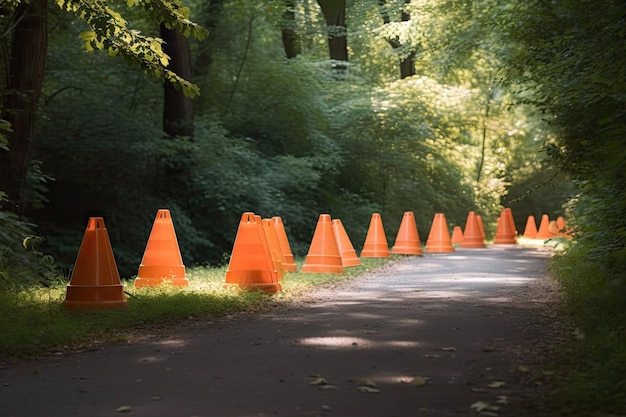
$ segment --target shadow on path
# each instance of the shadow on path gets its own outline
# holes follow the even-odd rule
[[[5,416],[128,416],[209,417],[329,416],[333,417],[500,416],[523,415],[533,392],[524,384],[541,358],[539,354],[550,342],[552,289],[546,284],[545,271],[551,252],[515,247],[492,247],[485,249],[460,250],[451,254],[408,258],[385,269],[311,294],[300,306],[255,316],[245,315],[199,323],[161,338],[9,367],[0,374],[0,409]]]

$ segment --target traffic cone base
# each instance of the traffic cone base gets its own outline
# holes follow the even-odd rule
[[[166,282],[172,285],[179,286],[188,286],[189,283],[186,277],[186,271],[182,259],[172,219],[169,210],[165,209],[159,209],[157,213],[149,236],[141,263],[139,267],[138,274],[134,282],[135,288],[150,287],[154,287]]]
[[[127,304],[108,235],[103,218],[99,217],[91,217],[88,222],[70,280],[66,290],[66,298],[63,303],[63,307],[69,310],[96,310],[112,308],[126,307]]]
[[[375,257],[386,258],[390,257],[390,252],[385,234],[381,216],[379,213],[373,213],[371,219],[364,245],[360,255],[362,257]]]
[[[527,239],[536,239],[537,237],[538,232],[534,216],[533,215],[529,215],[527,221],[524,232],[523,237]]]
[[[262,291],[270,294],[278,292],[282,289],[276,268],[272,258],[267,237],[260,217],[251,212],[246,212],[242,215],[234,243],[228,268],[224,283],[236,285],[245,290],[256,291]]]
[[[425,250],[430,253],[445,253],[454,252],[446,219],[444,213],[436,213],[434,217],[430,232],[425,246]]]
[[[327,255],[308,255],[301,269],[301,272],[310,273],[335,273],[339,274],[344,272],[344,268],[341,256],[337,256],[337,258],[331,261],[331,258]]]
[[[282,290],[282,286],[279,280],[278,272],[274,271],[246,270],[239,270],[235,271],[228,271],[225,284],[234,284],[247,291],[261,291],[270,294],[272,294]],[[262,282],[268,279],[268,276],[272,282]]]
[[[96,310],[114,308],[127,307],[128,305],[124,295],[122,283],[118,285],[109,285],[105,286],[93,285],[69,285],[67,288],[66,299],[63,303],[64,308],[77,311]]]
[[[307,256],[300,272],[315,273],[344,273],[344,268],[341,255],[338,247],[334,230],[333,231],[331,216],[328,214],[320,214]]]
[[[480,231],[480,227],[478,221],[476,213],[472,210],[468,215],[462,240],[461,247],[466,248],[485,248],[486,246],[484,242]]]
[[[188,286],[189,282],[186,276],[186,271],[184,266],[158,265],[140,265],[140,273],[143,277],[137,277],[134,281],[135,288],[154,287],[165,283],[176,286]],[[167,271],[167,275],[163,276],[158,276],[165,271]]]
[[[360,261],[345,229],[340,219],[332,219],[332,226],[338,248],[344,268],[347,267],[360,265]]]
[[[511,209],[510,208],[506,208],[501,211],[499,219],[498,218],[497,228],[493,244],[495,245],[506,244],[516,244],[516,231]]]
[[[395,242],[391,252],[395,254],[413,255],[422,256],[423,254],[421,247],[421,244],[413,212],[405,212],[402,219]]]

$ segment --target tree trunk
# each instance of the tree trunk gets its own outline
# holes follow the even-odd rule
[[[283,17],[282,40],[286,56],[291,59],[301,54],[301,45],[299,37],[295,30],[295,18],[296,14],[295,7],[296,7],[295,0],[285,0],[285,9]]]
[[[346,0],[317,0],[325,18],[325,20],[330,32],[328,36],[329,52],[330,59],[337,61],[341,61],[348,62],[346,23],[345,19],[346,15]],[[345,64],[337,63],[332,67],[339,72],[343,72],[347,69]]]
[[[415,53],[411,53],[400,62],[400,78],[403,79],[413,75],[415,75],[415,70],[414,61]],[[390,19],[389,15],[385,9],[387,1],[385,0],[379,0],[380,12],[383,18],[384,24],[390,23]],[[396,49],[402,46],[398,39],[387,39],[392,48]],[[404,10],[401,13],[401,21],[410,21],[410,13]],[[409,1],[405,1],[405,5],[409,3]]]
[[[0,152],[0,189],[7,193],[10,203],[6,208],[18,214],[24,214],[25,206],[22,194],[28,170],[30,156],[32,135],[34,131],[37,109],[43,82],[47,44],[46,14],[47,10],[47,0],[31,0],[30,4],[23,2],[18,6],[14,15],[15,28],[13,35],[8,67],[7,94],[2,109],[2,118],[11,123],[12,131],[9,135],[9,152]]]
[[[194,116],[192,100],[184,96],[182,92],[177,90],[170,83],[164,82],[163,131],[173,137],[193,137],[194,131],[193,116]],[[170,62],[168,68],[176,73],[186,80],[190,81],[192,76],[191,71],[191,63],[188,39],[177,30],[168,29],[161,25],[161,37],[165,41],[164,50],[166,54],[170,56]]]

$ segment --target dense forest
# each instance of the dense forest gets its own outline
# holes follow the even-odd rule
[[[72,267],[88,217],[98,215],[105,219],[120,272],[126,278],[136,273],[157,208],[170,209],[185,265],[215,265],[227,261],[242,212],[252,211],[265,217],[281,216],[295,254],[305,255],[320,212],[341,219],[356,248],[362,245],[372,212],[381,213],[389,241],[393,240],[404,211],[414,211],[420,233],[425,237],[435,212],[444,212],[451,225],[463,225],[470,209],[481,213],[490,234],[502,207],[511,207],[520,231],[529,215],[565,215],[578,234],[572,247],[601,264],[608,281],[625,280],[626,238],[624,191],[626,60],[626,6],[622,1],[458,0],[204,0],[119,1],[91,0],[4,0],[0,6],[0,83],[3,87],[0,120],[0,279],[33,276],[27,271]]]

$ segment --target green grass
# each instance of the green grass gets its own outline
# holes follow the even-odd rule
[[[562,257],[557,257],[553,263],[552,270],[555,276],[562,284],[565,291],[565,313],[571,318],[574,330],[572,336],[555,356],[552,369],[554,371],[552,385],[554,389],[549,398],[549,407],[559,411],[559,416],[626,416],[626,285],[618,280],[606,282],[603,266],[582,255],[569,254]]]
[[[280,303],[286,304],[294,301],[315,287],[352,278],[387,264],[390,259],[380,258],[362,258],[361,265],[347,268],[343,274],[327,274],[292,272],[286,273],[282,283],[282,291],[273,295],[256,292],[241,291],[224,285],[226,268],[187,268],[188,287],[178,287],[163,285],[153,288],[135,288],[132,280],[121,280],[128,295],[128,307],[97,311],[81,312],[66,311],[63,307],[67,282],[61,280],[49,287],[36,286],[22,287],[15,285],[6,286],[0,293],[0,360],[23,359],[76,348],[95,343],[113,343],[127,340],[132,332],[143,330],[157,332],[168,326],[190,319],[229,314],[238,311],[256,311],[265,309]],[[401,258],[395,254],[391,260]]]

